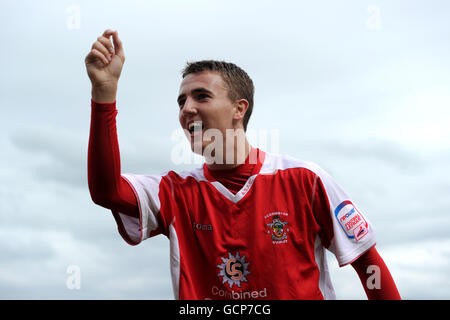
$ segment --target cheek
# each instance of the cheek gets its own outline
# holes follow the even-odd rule
[[[229,113],[221,111],[217,112],[211,113],[204,117],[204,121],[207,126],[217,127],[215,128],[221,129],[229,127],[229,126],[231,122]]]
[[[234,110],[233,105],[230,104],[229,101],[224,101],[226,102],[221,103],[220,107],[217,109],[216,118],[223,124],[227,126],[228,126],[233,123],[234,114]]]
[[[179,122],[182,127],[183,127],[184,119],[183,113],[180,111],[179,114]]]

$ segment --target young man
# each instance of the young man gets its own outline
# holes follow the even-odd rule
[[[347,195],[324,170],[314,164],[289,157],[270,154],[251,146],[244,135],[253,107],[253,83],[246,73],[234,64],[217,61],[200,61],[186,65],[177,101],[180,109],[179,120],[188,137],[193,151],[205,155],[205,164],[199,169],[177,173],[172,171],[159,175],[121,174],[119,149],[115,122],[117,85],[125,58],[122,44],[116,31],[106,30],[93,45],[85,60],[88,74],[92,83],[92,110],[88,157],[88,182],[92,198],[95,203],[112,210],[121,235],[131,246],[158,234],[165,234],[170,240],[170,261],[174,293],[176,299],[331,299],[335,298],[326,263],[325,247],[334,253],[340,266],[350,264],[355,268],[369,299],[400,299],[396,286],[385,264],[375,249],[375,239],[372,226]]]

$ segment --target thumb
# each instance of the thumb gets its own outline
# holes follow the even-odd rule
[[[124,54],[124,52],[122,42],[119,37],[118,35],[118,31],[114,31],[112,34],[113,38],[113,42],[114,46],[115,54],[122,58],[123,61],[125,57]]]

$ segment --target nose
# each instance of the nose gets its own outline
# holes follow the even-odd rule
[[[195,101],[189,97],[186,100],[182,110],[186,113],[195,114],[197,113],[196,104],[195,106]]]

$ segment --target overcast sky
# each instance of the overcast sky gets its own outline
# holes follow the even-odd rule
[[[176,100],[181,79],[180,72],[187,61],[206,59],[226,60],[238,64],[252,77],[256,89],[254,111],[248,127],[250,132],[278,131],[280,140],[277,146],[257,138],[250,140],[255,146],[315,162],[327,170],[350,195],[374,226],[378,250],[388,266],[404,299],[450,299],[450,293],[450,64],[450,3],[446,1],[267,1],[41,1],[21,1],[3,0],[0,4],[0,151],[0,299],[173,299],[169,267],[169,240],[163,236],[152,238],[135,247],[127,245],[120,237],[111,213],[91,202],[87,184],[87,152],[90,118],[90,83],[85,70],[84,59],[94,41],[107,28],[117,29],[124,45],[126,60],[119,85],[117,122],[123,172],[148,174],[197,167],[195,163],[178,165],[170,155],[177,142],[170,138],[179,126]],[[329,253],[328,258],[337,299],[367,299],[353,267],[339,268],[335,258]],[[66,285],[74,274],[80,274],[80,288]]]

